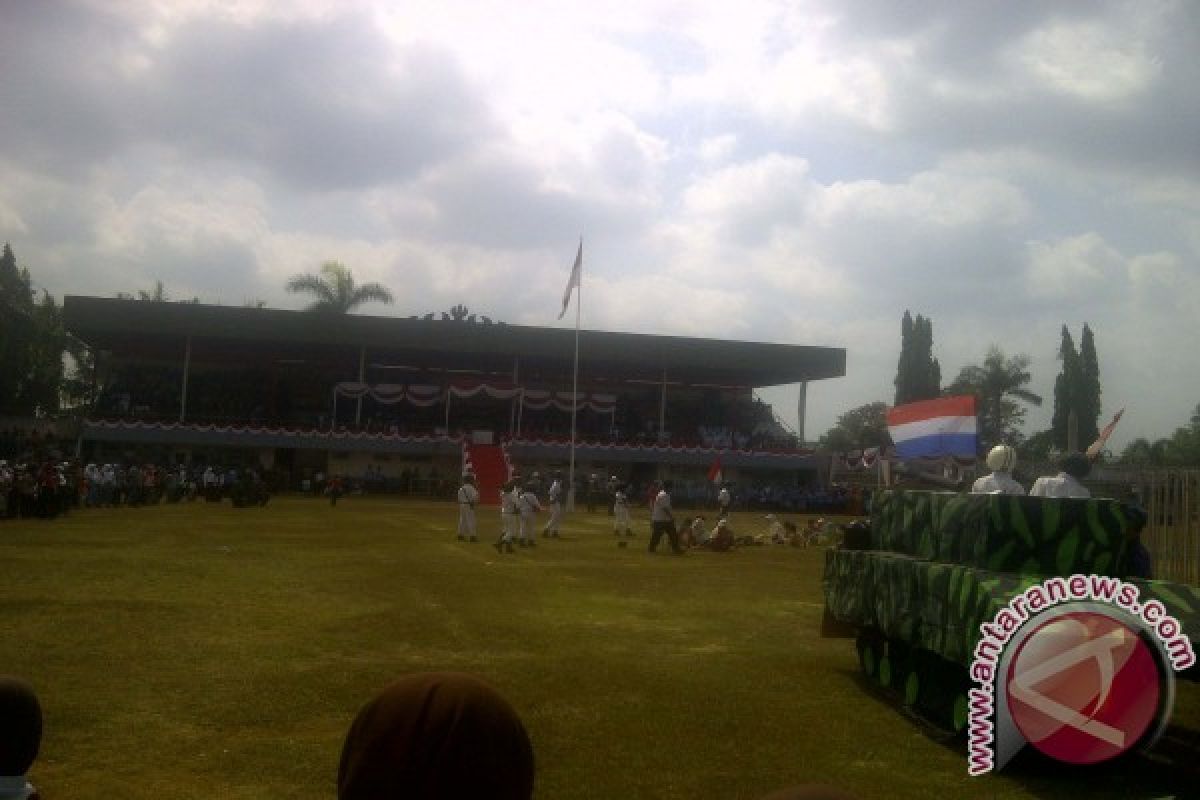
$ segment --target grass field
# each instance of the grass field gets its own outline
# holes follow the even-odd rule
[[[1194,686],[1181,687],[1177,723],[1159,757],[1077,772],[1025,758],[998,775],[969,779],[961,746],[949,743],[867,688],[858,677],[852,641],[819,638],[821,551],[777,547],[750,548],[728,554],[648,555],[645,525],[630,549],[616,548],[604,514],[568,516],[564,539],[501,557],[490,547],[499,513],[483,509],[479,545],[453,541],[454,505],[346,497],[335,509],[315,499],[284,497],[255,510],[203,504],[78,512],[63,520],[0,523],[0,670],[27,677],[39,691],[47,720],[42,754],[31,775],[46,799],[333,798],[341,740],[357,708],[394,677],[409,670],[452,669],[479,673],[509,698],[526,722],[536,751],[538,798],[752,798],[789,784],[813,781],[835,783],[866,798],[1158,797],[1196,787],[1200,715]]]

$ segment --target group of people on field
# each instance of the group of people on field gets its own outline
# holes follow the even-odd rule
[[[62,460],[43,458],[22,460],[11,464],[7,459],[0,459],[0,518],[55,518],[77,508],[155,505],[163,502],[174,503],[203,498],[214,503],[230,497],[236,505],[265,504],[270,494],[260,471],[252,467],[164,466],[152,463],[89,463],[83,466],[75,459]]]

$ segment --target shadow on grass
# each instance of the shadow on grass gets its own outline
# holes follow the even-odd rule
[[[1149,753],[1128,755],[1106,763],[1090,766],[1073,766],[1046,757],[1031,747],[1025,747],[999,773],[1037,797],[1049,798],[1074,797],[1101,798],[1184,798],[1200,796],[1200,731],[1176,725],[1170,725]],[[966,764],[966,740],[903,707],[896,696],[874,683],[857,670],[839,669],[840,674],[849,679],[866,695],[878,702],[892,707],[896,713],[908,719],[931,741],[955,753]]]

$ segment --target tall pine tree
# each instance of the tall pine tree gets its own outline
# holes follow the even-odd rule
[[[1080,347],[1077,352],[1068,328],[1064,323],[1058,357],[1062,364],[1061,370],[1055,381],[1054,394],[1054,411],[1052,419],[1053,446],[1059,450],[1065,450],[1068,446],[1070,414],[1074,411],[1077,427],[1077,437],[1076,444],[1079,449],[1085,448],[1098,437],[1101,411],[1101,390],[1098,361],[1092,329],[1085,323],[1082,331]]]
[[[918,314],[915,320],[907,309],[902,319],[901,350],[894,384],[896,389],[894,404],[898,405],[938,397],[941,392],[941,382],[940,363],[932,355],[932,321]]]
[[[1085,323],[1082,330],[1080,345],[1080,382],[1076,402],[1079,442],[1081,448],[1085,448],[1099,437],[1099,421],[1101,413],[1101,390],[1098,361],[1093,334],[1089,326]]]
[[[1061,370],[1055,381],[1054,390],[1054,408],[1052,418],[1053,446],[1061,451],[1066,451],[1068,440],[1070,412],[1076,407],[1077,387],[1079,386],[1080,360],[1069,330],[1064,323],[1061,333],[1061,339],[1058,357],[1062,364]]]

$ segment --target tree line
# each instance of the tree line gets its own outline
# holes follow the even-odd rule
[[[940,364],[933,354],[933,321],[905,310],[901,323],[901,349],[895,379],[894,405],[954,395],[975,395],[981,454],[996,444],[1015,446],[1023,459],[1033,462],[1048,460],[1054,452],[1066,452],[1071,445],[1083,450],[1099,436],[1102,389],[1094,332],[1085,322],[1077,349],[1068,326],[1063,325],[1057,356],[1061,366],[1054,385],[1051,428],[1027,436],[1021,431],[1028,406],[1040,406],[1044,398],[1027,388],[1032,379],[1028,354],[1007,355],[994,344],[988,349],[981,364],[964,366],[953,381],[942,387]],[[819,439],[821,446],[840,451],[890,446],[886,422],[887,402],[877,401],[857,407],[840,415],[834,427]],[[1124,463],[1152,466],[1200,464],[1200,404],[1188,424],[1176,430],[1171,437],[1152,442],[1140,438],[1127,446],[1118,459]]]

